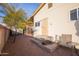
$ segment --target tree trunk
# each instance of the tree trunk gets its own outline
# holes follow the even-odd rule
[[[14,36],[13,42],[15,43],[16,37],[17,29],[15,27]]]
[[[24,31],[25,31],[23,28],[23,34],[24,36]]]

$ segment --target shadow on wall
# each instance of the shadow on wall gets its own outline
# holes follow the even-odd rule
[[[79,20],[76,20],[75,25],[74,23],[76,31],[76,35],[79,36]]]

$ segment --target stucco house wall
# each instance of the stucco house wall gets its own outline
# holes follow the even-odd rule
[[[72,41],[74,42],[78,42],[79,44],[79,38],[76,34],[77,30],[76,31],[75,24],[76,20],[72,21],[71,19],[70,21],[70,10],[72,10],[76,8],[79,8],[79,4],[77,3],[53,3],[53,6],[50,8],[48,8],[48,4],[45,4],[41,10],[34,16],[34,23],[35,25],[35,22],[40,21],[40,26],[38,27],[33,26],[35,27],[33,28],[37,31],[34,32],[34,36],[42,35],[42,30],[41,32],[42,26],[41,28],[42,23],[41,25],[43,19],[46,18],[48,19],[48,36],[50,36],[54,37],[54,41],[55,39],[55,37],[56,35],[61,36],[63,34],[71,34],[72,36]]]
[[[48,17],[47,10],[48,12],[47,4],[34,16],[34,28],[35,32],[34,30],[34,36],[42,35],[42,31],[41,26],[42,28],[41,24],[42,26],[42,20]],[[35,22],[37,22],[40,21],[40,26],[39,27],[35,27]]]
[[[49,26],[49,34],[50,32],[55,38],[55,35],[70,34],[72,34],[72,38],[73,36],[72,41],[78,42],[79,40],[78,41],[78,36],[74,35],[76,34],[75,24],[76,20],[72,21],[71,19],[70,21],[70,10],[72,10],[76,8],[79,8],[79,4],[71,3],[69,4],[65,3],[67,4],[62,3],[64,4],[53,4],[53,7],[51,9],[50,8],[48,12],[52,12],[50,13],[49,14],[49,24],[51,24],[52,24],[50,28],[50,25]],[[52,27],[52,33],[51,33],[51,29]]]

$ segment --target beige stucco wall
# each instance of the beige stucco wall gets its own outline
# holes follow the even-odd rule
[[[0,54],[3,48],[5,43],[6,43],[9,36],[9,30],[4,28],[5,27],[0,27]]]
[[[76,33],[75,25],[74,24],[75,24],[75,21],[72,21],[70,20],[70,10],[76,9],[75,8],[79,8],[79,4],[74,4],[72,3],[72,4],[68,4],[66,3],[66,4],[53,4],[53,7],[51,9],[50,8],[48,12],[50,12],[51,11],[51,13],[49,13],[49,19],[50,21],[49,21],[49,24],[52,24],[52,26],[50,27],[50,25],[49,25],[50,28],[49,28],[49,33],[51,33],[51,30],[50,29],[52,27],[52,34],[54,37],[55,35],[62,35],[62,34],[72,34],[72,41],[78,42],[79,40],[78,37],[75,35]]]
[[[0,53],[4,45],[4,31],[3,33],[4,29],[1,28],[0,31]]]
[[[5,29],[5,41],[6,43],[9,37],[9,33],[10,33],[9,29]]]
[[[55,39],[55,35],[61,36],[63,34],[72,34],[72,41],[75,42],[79,42],[79,38],[76,34],[76,29],[74,23],[75,25],[76,20],[72,21],[70,19],[70,10],[72,10],[76,8],[79,8],[79,4],[75,3],[53,3],[53,6],[49,9],[48,10],[48,6],[46,3],[45,5],[34,17],[34,22],[39,21],[41,21],[41,23],[44,18],[48,18],[48,33],[49,31],[48,35],[54,37]],[[39,27],[36,28],[36,27],[33,28],[37,30],[38,31],[34,32],[34,36],[41,35],[42,35],[41,26]]]

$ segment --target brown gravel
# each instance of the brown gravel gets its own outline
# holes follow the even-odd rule
[[[46,56],[51,55],[45,51],[38,46],[32,42],[31,41],[32,38],[28,36],[20,35],[21,36],[17,36],[15,43],[11,42],[8,42],[5,46],[3,52],[8,52],[10,54],[8,55],[13,55],[18,56],[16,55],[21,56],[42,56],[46,55],[44,56],[48,55]]]
[[[3,51],[1,52],[6,53],[6,52],[10,54],[7,55],[16,56],[54,56],[52,55],[57,56],[70,56],[77,55],[74,53],[74,49],[73,51],[72,49],[61,46],[58,46],[56,50],[55,51],[50,53],[45,50],[41,48],[37,45],[32,42],[31,39],[35,39],[33,37],[22,35],[20,35],[16,37],[16,39],[15,43],[11,42],[10,40],[12,40],[12,38],[10,38],[8,42],[4,47]]]

